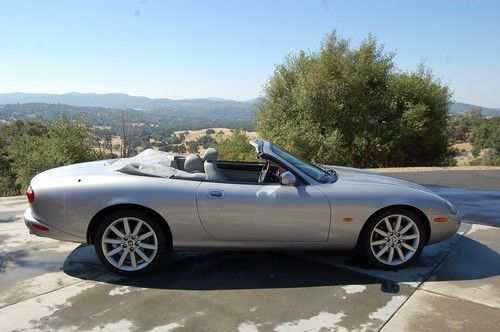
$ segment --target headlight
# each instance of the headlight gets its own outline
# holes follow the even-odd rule
[[[450,201],[445,200],[446,206],[449,211],[453,214],[457,214],[458,211],[457,210],[454,205],[449,202]]]

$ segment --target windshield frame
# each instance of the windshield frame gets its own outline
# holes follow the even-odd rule
[[[269,148],[272,153],[276,156],[283,160],[308,177],[315,181],[319,183],[330,183],[334,181],[334,177],[328,172],[324,168],[309,162],[303,160],[299,158],[277,146],[269,142]]]

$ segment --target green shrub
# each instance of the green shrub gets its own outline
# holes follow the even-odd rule
[[[421,65],[415,72],[403,72],[395,68],[392,54],[385,53],[382,47],[371,36],[355,49],[351,48],[348,41],[332,33],[326,37],[319,51],[314,53],[301,52],[297,55],[289,56],[283,64],[277,66],[256,107],[256,126],[260,135],[302,158],[324,164],[339,164],[363,167],[449,165],[454,163],[453,153],[449,148],[446,132],[447,114],[450,102],[450,90],[434,78],[430,71]]]
[[[235,130],[232,134],[226,137],[220,137],[216,139],[215,146],[218,151],[220,161],[221,160],[248,161],[254,161],[258,160],[257,157],[256,152],[252,145],[249,144],[249,139],[244,132],[239,130]]]

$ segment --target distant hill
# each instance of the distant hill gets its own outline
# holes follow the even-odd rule
[[[164,98],[155,99],[139,96],[132,96],[125,94],[116,93],[104,94],[71,92],[66,94],[43,94],[21,93],[0,93],[0,105],[11,104],[35,103],[54,104],[59,104],[83,107],[94,107],[120,109],[130,109],[153,110],[176,112],[186,112],[191,115],[201,115],[208,112],[221,112],[225,115],[236,113],[237,117],[241,117],[250,119],[254,116],[252,110],[257,98],[246,101],[236,101],[227,99],[213,98],[185,99],[176,100]],[[451,104],[450,114],[463,114],[468,110],[472,108],[482,108],[484,116],[500,116],[500,108],[487,108],[471,104],[455,102]]]
[[[451,105],[450,113],[455,114],[464,114],[469,110],[473,108],[478,108],[482,109],[482,112],[483,116],[500,116],[500,108],[487,108],[475,105],[465,103],[455,102]]]
[[[21,93],[0,93],[0,104],[33,103],[62,104],[74,106],[91,107],[98,107],[122,109],[150,109],[183,110],[191,110],[195,109],[200,111],[218,108],[247,110],[251,110],[253,106],[253,102],[241,102],[232,100],[215,98],[184,99],[176,100],[164,98],[159,99],[155,99],[139,96],[133,96],[118,93],[104,94],[71,92],[66,94],[43,94]]]
[[[66,105],[68,104],[28,103],[13,103],[0,105],[0,125],[17,120],[37,120],[44,121],[56,119],[65,114],[71,118],[79,118],[90,126],[111,126],[116,133],[121,125],[122,118],[124,117],[135,126],[140,127],[143,132],[147,133],[160,132],[164,133],[182,130],[190,130],[214,127],[225,127],[249,130],[254,130],[253,115],[252,107],[232,107],[227,104],[216,104],[206,103],[202,105],[194,103],[181,103],[170,107],[150,109],[129,109]]]

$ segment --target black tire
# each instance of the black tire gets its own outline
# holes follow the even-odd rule
[[[162,262],[168,247],[167,239],[159,223],[162,222],[142,210],[126,209],[108,215],[102,220],[96,232],[94,242],[96,253],[100,261],[107,269],[116,274],[129,277],[139,276],[147,274],[155,270],[160,266]],[[105,233],[116,235],[118,239],[122,238],[115,233],[111,233],[108,227],[115,222],[124,218],[128,218],[127,223],[138,225],[138,220],[143,222],[141,229],[145,229],[147,234],[152,230],[155,235],[148,238],[153,238],[153,243],[156,247],[156,251],[142,248],[135,245],[142,242],[125,241],[124,246],[131,242],[135,243],[115,254],[120,256],[126,250],[133,251],[132,247],[137,248],[133,254],[136,259],[142,261],[141,265],[147,265],[135,269],[131,266],[122,265],[123,269],[112,264],[105,255],[105,250],[113,249],[117,249],[123,245],[111,244],[104,244],[107,248],[103,248],[103,244],[102,240]],[[141,253],[150,252],[151,254],[150,261],[148,262],[137,255],[137,249],[141,250]],[[132,253],[128,252],[124,262],[128,262],[132,265],[131,257]],[[137,236],[135,241],[140,240]],[[114,255],[109,259],[114,259]],[[127,270],[127,268],[132,269],[134,270]]]
[[[372,265],[378,268],[390,270],[398,270],[406,267],[414,263],[419,257],[426,242],[426,237],[425,228],[423,222],[419,216],[410,210],[402,208],[391,208],[376,214],[370,218],[363,232],[361,240],[361,246],[364,258]],[[380,260],[389,261],[389,256],[385,259],[386,255],[388,256],[392,246],[393,253],[397,254],[397,245],[401,250],[405,250],[411,253],[408,249],[401,247],[401,244],[397,242],[393,243],[391,239],[397,239],[397,237],[388,236],[391,240],[384,239],[388,242],[387,243],[372,247],[371,236],[380,236],[379,241],[383,241],[384,237],[379,234],[375,234],[374,228],[381,222],[385,223],[384,219],[388,217],[392,227],[395,228],[395,220],[397,220],[397,215],[401,215],[413,221],[418,231],[419,240],[415,251],[413,252],[411,257],[404,261],[398,258],[393,264],[388,264]],[[384,246],[389,246],[379,260],[374,251],[377,249],[382,250]],[[415,248],[416,240],[411,247]],[[416,230],[413,235],[417,234]],[[408,222],[405,218],[404,222]],[[402,256],[406,258],[406,254]],[[414,230],[413,226],[411,229]],[[400,236],[405,236],[401,234]],[[400,234],[395,232],[393,233]]]

